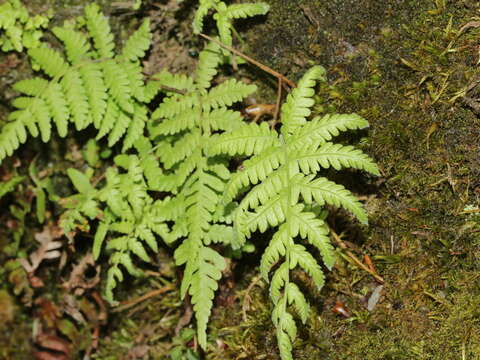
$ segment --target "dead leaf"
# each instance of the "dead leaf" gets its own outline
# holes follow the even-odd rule
[[[70,275],[69,280],[63,283],[61,286],[78,296],[83,295],[85,290],[93,288],[97,286],[100,281],[100,265],[95,266],[95,262],[92,254],[88,252],[73,269]],[[92,277],[87,277],[85,274],[89,267],[93,267],[95,270],[95,275]]]
[[[43,333],[41,333],[35,338],[35,343],[39,346],[46,349],[55,351],[60,352],[68,356],[71,352],[70,344],[65,340],[57,336]]]
[[[40,247],[29,256],[29,261],[26,259],[17,259],[27,272],[30,278],[33,278],[34,273],[43,261],[47,259],[55,259],[61,257],[61,251],[58,250],[63,246],[63,241],[54,241],[64,235],[61,229],[54,225],[49,224],[45,226],[42,232],[35,234],[34,238],[40,243]]]

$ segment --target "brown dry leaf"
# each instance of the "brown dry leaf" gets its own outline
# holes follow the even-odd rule
[[[41,333],[36,337],[35,342],[37,345],[45,349],[59,352],[64,354],[68,356],[71,352],[70,344],[65,340],[57,336],[43,333]]]
[[[44,259],[55,259],[61,257],[61,251],[58,250],[63,246],[63,241],[54,241],[62,236],[63,236],[63,231],[55,225],[49,224],[44,227],[43,232],[36,233],[34,237],[40,244],[39,248],[29,256],[29,261],[26,259],[18,259],[31,278]]]
[[[480,21],[471,21],[462,26],[457,35],[458,36],[464,32],[466,30],[470,28],[476,28],[480,27]]]
[[[56,324],[61,315],[61,312],[57,305],[51,301],[43,297],[41,297],[35,300],[35,305],[37,306],[36,313],[36,317],[39,318],[44,326],[49,329],[53,329],[56,328]]]
[[[87,253],[73,269],[70,275],[69,280],[63,283],[61,286],[78,296],[83,295],[85,290],[93,288],[97,286],[100,281],[100,265],[95,266],[95,262],[92,253]],[[93,267],[95,270],[95,275],[92,277],[87,277],[85,274],[89,267]]]
[[[68,359],[70,358],[63,354],[55,354],[44,351],[34,351],[33,354],[34,359],[37,360],[70,360]]]
[[[85,324],[86,322],[85,318],[79,309],[78,303],[77,302],[74,296],[70,294],[66,294],[63,298],[62,304],[62,308],[65,313],[69,315],[76,321],[81,324]]]

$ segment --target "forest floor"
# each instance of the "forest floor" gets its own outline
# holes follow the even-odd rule
[[[238,29],[245,39],[237,48],[296,81],[310,65],[321,64],[327,69],[328,82],[318,90],[316,112],[358,113],[370,121],[370,129],[342,139],[357,144],[378,162],[382,176],[377,178],[354,172],[342,173],[336,180],[347,185],[362,199],[369,215],[369,226],[358,225],[346,212],[331,210],[329,225],[343,239],[348,249],[338,249],[339,259],[320,292],[309,289],[312,314],[305,325],[299,325],[299,335],[293,351],[295,360],[322,359],[394,360],[480,359],[480,71],[480,6],[478,1],[410,0],[403,1],[353,0],[268,0],[271,10],[268,16],[254,21],[240,22]],[[209,328],[210,347],[204,354],[197,350],[190,329],[191,308],[179,299],[178,284],[179,273],[175,268],[168,249],[163,249],[156,260],[159,265],[151,277],[122,284],[117,295],[122,305],[109,311],[103,310],[91,293],[82,300],[81,311],[102,324],[99,328],[100,341],[92,357],[100,359],[166,359],[175,346],[181,359],[250,360],[275,360],[278,356],[267,285],[257,275],[262,240],[259,236],[258,251],[242,261],[232,260],[231,271],[220,283]],[[187,1],[180,4],[173,1],[146,2],[141,13],[127,12],[104,0],[116,32],[137,26],[139,17],[150,16],[155,33],[153,47],[144,64],[148,76],[164,68],[177,72],[191,72],[203,41],[192,34],[190,26],[195,2]],[[4,265],[0,273],[4,288],[0,289],[0,329],[0,359],[31,359],[33,325],[38,318],[57,318],[61,290],[58,285],[62,276],[55,266],[39,275],[46,286],[42,289],[30,289]],[[275,82],[256,68],[242,67],[235,76],[259,84],[260,90],[252,102],[271,103],[275,98]],[[66,319],[60,332],[76,347],[75,353],[82,354],[90,348],[92,328]],[[0,89],[10,97],[8,87],[22,76],[23,66],[20,58],[12,72],[0,72]],[[11,233],[11,216],[1,213],[2,223],[10,226],[0,230],[0,252],[6,245],[6,236]],[[353,262],[351,254],[364,261],[370,259],[377,279]],[[40,230],[26,219],[24,235],[29,240]],[[8,263],[9,255],[0,255],[0,262]],[[338,313],[340,305],[348,312],[346,317]],[[9,106],[0,102],[2,114]],[[23,194],[25,203],[33,197]],[[81,143],[68,145],[81,149]],[[1,201],[18,201],[10,197]]]

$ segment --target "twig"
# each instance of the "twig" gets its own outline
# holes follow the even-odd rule
[[[133,300],[123,301],[120,306],[112,310],[112,312],[119,312],[127,309],[141,302],[150,298],[164,293],[174,289],[174,285],[168,285],[158,289],[149,292],[144,295],[137,298]]]
[[[204,38],[213,42],[235,54],[243,58],[249,62],[255,65],[264,71],[269,73],[274,76],[278,79],[280,79],[291,87],[293,88],[297,87],[295,83],[276,71],[265,65],[244,54],[230,46],[226,45],[215,39],[202,33],[198,34]]]
[[[177,93],[183,95],[187,94],[187,91],[182,89],[179,89],[164,85],[160,85],[160,87],[164,90]],[[156,81],[160,81],[160,79],[153,77],[151,79]]]
[[[330,231],[336,243],[344,250],[348,257],[350,257],[359,267],[373,276],[379,283],[384,284],[384,279],[379,275],[374,272],[370,269],[364,264],[349,250],[347,246],[336,232],[331,229]]]
[[[247,310],[251,302],[251,298],[249,294],[252,288],[261,280],[261,276],[257,275],[258,276],[254,277],[248,287],[247,287],[245,295],[243,300],[242,307],[243,321],[247,323]]]
[[[278,78],[278,83],[277,98],[274,116],[274,126],[277,122],[278,116],[280,108],[281,99],[282,95],[282,79]]]

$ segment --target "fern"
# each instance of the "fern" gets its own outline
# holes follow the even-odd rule
[[[77,130],[83,129],[91,124],[99,130],[98,138],[108,135],[109,146],[114,146],[124,135],[123,152],[132,147],[135,140],[142,137],[148,112],[144,102],[146,89],[139,60],[150,46],[151,37],[148,20],[127,40],[119,55],[115,56],[113,38],[107,19],[100,12],[97,4],[91,4],[85,7],[86,33],[74,29],[72,24],[54,28],[53,33],[64,44],[66,57],[58,51],[50,48],[46,44],[29,50],[29,56],[49,78],[48,80],[40,77],[20,81],[13,87],[23,95],[12,103],[19,109],[10,115],[9,121],[0,132],[0,162],[26,141],[27,130],[33,138],[41,134],[42,142],[50,141],[53,121],[60,136],[66,136],[69,122],[73,122]],[[150,99],[158,89],[149,87]]]
[[[0,29],[4,30],[0,34],[0,42],[1,50],[5,52],[13,50],[20,52],[25,48],[29,49],[40,46],[40,39],[43,34],[43,30],[48,24],[52,14],[50,11],[45,15],[40,15],[30,16],[27,10],[19,0],[7,0],[0,5]]]
[[[94,258],[98,259],[106,241],[106,248],[110,253],[110,266],[107,273],[106,292],[106,299],[114,304],[113,291],[119,281],[123,280],[125,270],[132,276],[142,276],[142,271],[134,264],[133,255],[146,262],[150,262],[148,250],[155,252],[159,251],[155,234],[160,235],[168,235],[168,230],[159,211],[163,202],[160,200],[154,201],[148,193],[149,188],[144,173],[148,174],[153,169],[158,169],[158,163],[151,157],[146,157],[143,161],[135,155],[120,155],[115,158],[117,166],[108,168],[106,174],[106,181],[103,187],[97,190],[90,182],[91,170],[85,174],[73,169],[68,169],[68,175],[78,193],[63,200],[64,207],[71,209],[62,215],[60,223],[66,233],[71,237],[78,229],[84,231],[89,229],[89,220],[99,219],[92,247]]]
[[[207,343],[206,330],[218,281],[226,265],[223,256],[208,245],[220,242],[227,245],[232,241],[233,230],[227,222],[225,207],[222,203],[222,195],[230,176],[227,159],[220,157],[212,156],[207,152],[214,132],[223,132],[241,126],[242,119],[239,113],[228,109],[234,102],[240,101],[255,90],[255,86],[243,84],[234,80],[228,80],[216,86],[210,85],[222,56],[220,49],[216,44],[210,44],[200,55],[199,65],[194,77],[173,75],[164,71],[156,76],[160,83],[169,86],[173,83],[179,89],[184,90],[185,94],[170,93],[154,112],[153,118],[162,120],[149,127],[150,135],[158,145],[156,153],[166,170],[162,180],[158,182],[158,190],[171,192],[176,194],[163,209],[162,215],[175,223],[167,239],[169,243],[181,238],[181,245],[175,250],[175,260],[177,265],[185,267],[181,288],[181,297],[190,294],[197,322],[198,342],[205,349]]]
[[[338,170],[349,167],[364,170],[375,175],[379,174],[377,167],[366,155],[350,146],[330,143],[331,138],[348,129],[361,129],[368,126],[368,122],[356,115],[327,115],[309,120],[313,99],[315,82],[325,78],[323,67],[315,66],[307,72],[281,108],[281,129],[279,134],[264,124],[247,124],[232,132],[219,135],[211,143],[210,154],[245,155],[251,157],[243,163],[243,169],[232,176],[226,189],[225,201],[229,202],[248,186],[254,185],[243,198],[234,214],[236,228],[238,233],[232,245],[238,248],[256,231],[264,232],[269,228],[278,228],[263,254],[260,269],[263,276],[268,282],[269,274],[273,272],[270,282],[270,293],[274,306],[272,315],[282,360],[292,360],[292,344],[296,337],[297,328],[294,320],[288,309],[293,308],[303,323],[308,319],[309,307],[301,291],[291,280],[290,272],[298,266],[309,274],[318,288],[324,285],[324,273],[315,258],[299,240],[304,240],[318,250],[326,267],[331,269],[335,261],[335,255],[328,236],[329,230],[326,222],[310,210],[313,203],[322,207],[326,204],[346,208],[363,223],[367,223],[367,216],[360,203],[346,188],[318,175],[321,170],[332,167]]]
[[[233,22],[235,19],[251,17],[259,15],[264,15],[268,12],[269,8],[268,4],[264,3],[252,3],[234,4],[227,6],[224,1],[214,0],[200,0],[199,6],[196,12],[193,24],[194,33],[201,33],[203,29],[203,20],[208,14],[210,10],[215,10],[213,17],[216,23],[220,39],[224,44],[231,46],[232,42]]]

